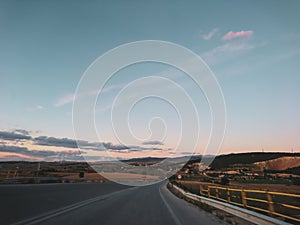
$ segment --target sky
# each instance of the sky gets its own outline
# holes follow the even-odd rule
[[[165,93],[178,99],[179,104],[184,104],[177,86],[152,77],[159,76],[179,84],[190,96],[199,114],[200,130],[200,138],[196,145],[195,153],[204,154],[211,127],[211,117],[208,104],[202,91],[181,71],[170,66],[157,63],[143,63],[129,66],[117,72],[107,84],[95,107],[95,123],[102,140],[94,140],[89,132],[77,139],[74,135],[72,121],[72,105],[77,86],[86,69],[100,56],[119,45],[142,40],[159,40],[171,42],[184,46],[199,55],[209,67],[217,78],[225,99],[227,114],[227,126],[223,143],[218,154],[255,151],[271,151],[300,152],[300,73],[300,2],[295,0],[279,1],[155,1],[68,1],[4,1],[0,3],[0,160],[59,160],[64,159],[77,160],[82,159],[77,145],[87,160],[109,159],[109,157],[126,158],[146,156],[171,156],[180,138],[180,116],[174,107],[164,100],[155,98],[147,98],[137,104],[132,111],[129,120],[134,138],[130,137],[127,131],[120,129],[116,138],[110,118],[112,109],[121,111],[124,100],[116,100],[119,92],[131,82],[136,82],[132,91],[128,93],[128,98],[154,89],[158,95]],[[185,134],[189,136],[180,147],[181,154],[191,151],[191,145],[195,138],[194,129]],[[191,118],[182,122],[193,128],[195,121]],[[86,96],[99,94],[94,89]],[[110,154],[104,154],[103,145]]]

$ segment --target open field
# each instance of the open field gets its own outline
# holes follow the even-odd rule
[[[276,184],[261,184],[249,183],[245,184],[236,182],[230,182],[230,184],[229,186],[223,185],[219,185],[218,183],[218,186],[234,188],[240,188],[251,189],[268,191],[281,192],[292,193],[296,194],[300,194],[300,186],[296,185]],[[208,182],[188,181],[180,181],[178,182],[188,186],[190,185],[193,190],[199,190],[200,185],[209,186],[215,185],[212,183]]]
[[[110,173],[107,172],[103,173],[103,176],[113,178],[111,179],[118,180],[138,180],[136,181],[144,179],[149,180],[153,180],[153,181],[158,179],[159,178],[158,176],[146,175],[141,174],[123,173]]]
[[[7,183],[39,183],[74,182],[105,182],[108,180],[103,177],[94,171],[87,163],[63,162],[0,162],[0,182]]]
[[[156,176],[147,175],[139,174],[126,173],[114,172],[116,173],[111,172],[111,173],[106,172],[101,174],[104,175],[102,176],[109,178],[110,178],[113,180],[120,180],[120,181],[124,180],[124,181],[128,180],[137,181],[145,179],[154,181],[158,179],[160,177]],[[86,175],[85,173],[85,178],[96,178],[100,179],[103,178],[100,174],[96,173],[87,173]],[[71,174],[73,175],[64,176],[67,178],[78,178],[78,174]]]

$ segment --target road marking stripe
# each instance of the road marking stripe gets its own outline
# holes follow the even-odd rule
[[[97,201],[104,200],[118,194],[136,189],[139,187],[131,187],[133,188],[128,188],[123,190],[114,192],[109,194],[104,195],[95,197],[90,199],[79,202],[63,207],[59,209],[55,210],[45,213],[41,214],[37,216],[14,223],[11,225],[19,225],[23,224],[30,225],[36,224],[52,218],[68,212],[87,205],[93,203]]]
[[[171,207],[167,202],[161,191],[161,185],[159,188],[159,192],[161,197],[163,201],[170,213],[176,225],[182,225],[182,224],[179,219],[174,212]]]

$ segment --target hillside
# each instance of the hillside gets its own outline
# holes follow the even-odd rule
[[[279,171],[285,170],[291,168],[299,167],[300,165],[300,157],[296,157],[286,156],[284,157],[282,157],[275,159],[259,162],[256,162],[255,165],[256,165],[263,169],[270,170],[281,170]]]
[[[289,157],[300,156],[300,153],[268,153],[258,152],[252,153],[254,152],[250,153],[242,153],[223,155],[217,156],[213,162],[212,161],[211,168],[214,169],[218,169],[227,168],[232,166],[236,164],[251,164],[259,162],[267,161],[277,159],[283,157]]]

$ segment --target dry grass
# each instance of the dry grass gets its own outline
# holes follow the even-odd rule
[[[264,168],[268,170],[286,170],[286,169],[300,166],[300,157],[293,157],[288,156],[284,157],[281,157],[276,159],[259,162],[253,163],[256,165],[262,168]]]
[[[252,189],[259,190],[263,190],[279,192],[290,193],[296,194],[300,194],[300,186],[296,185],[276,184],[254,184],[248,183],[246,184],[234,182],[230,182],[230,185],[227,187],[236,188]],[[210,185],[211,186],[215,184],[207,182],[189,181],[179,181],[181,182],[188,185],[199,185],[201,184],[206,186]],[[217,184],[219,185],[217,186],[223,186],[221,185]]]
[[[106,173],[102,173],[104,177],[110,178],[116,180],[132,180],[136,181],[147,180],[151,180],[155,181],[156,180],[160,177],[156,176],[140,174],[126,173],[115,172],[117,173],[109,172],[104,172]]]

